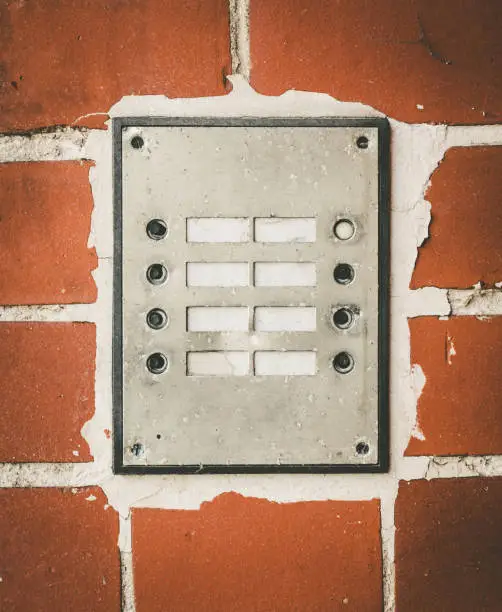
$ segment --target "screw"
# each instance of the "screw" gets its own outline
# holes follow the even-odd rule
[[[363,149],[367,149],[369,144],[368,138],[365,136],[359,136],[356,141],[356,144],[358,148]]]
[[[143,446],[141,443],[137,442],[132,445],[131,449],[130,449],[132,454],[137,457],[141,456],[143,454],[144,450]]]
[[[367,455],[369,452],[370,448],[368,444],[368,443],[361,441],[356,444],[356,450],[357,454],[362,455]]]
[[[130,142],[131,146],[135,149],[141,149],[144,145],[144,141],[142,137],[140,136],[134,136],[131,140]]]

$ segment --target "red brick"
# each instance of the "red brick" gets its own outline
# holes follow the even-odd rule
[[[290,89],[325,92],[339,99],[368,104],[399,120],[410,122],[495,123],[502,119],[502,3],[496,0],[481,2],[477,0],[412,0],[408,2],[389,0],[255,0],[250,4],[251,70],[252,84],[261,93],[276,95]]]
[[[418,402],[418,425],[426,439],[411,438],[406,455],[429,455],[502,454],[502,415],[500,399],[500,365],[502,361],[502,318],[496,317],[482,320],[472,317],[455,317],[447,320],[425,317],[410,320],[411,340],[411,360],[413,364],[419,364],[425,374],[426,382]]]
[[[502,251],[500,247],[500,228],[502,221],[502,147],[451,148],[433,176],[426,197],[432,204],[432,220],[429,230],[430,237],[419,250],[418,257],[411,284],[412,288],[432,285],[445,288],[463,288],[472,286],[478,282],[491,286],[502,280]]]
[[[454,611],[459,612],[500,612],[502,597],[502,519],[500,511],[502,504],[502,478],[466,478],[425,481],[401,482],[396,507],[396,609],[400,612]]]
[[[79,489],[0,489],[0,609],[4,612],[68,612],[120,612],[120,564],[118,547],[118,515],[107,504],[107,500],[101,489],[95,487]]]
[[[81,427],[92,417],[94,410],[94,380],[96,341],[94,324],[54,323],[0,323],[0,388],[0,462],[81,462],[92,460],[88,446],[81,434]]]
[[[382,610],[382,602],[379,504],[378,500],[353,502],[338,502],[332,501],[280,504],[261,499],[247,498],[229,492],[201,506],[200,510],[133,509],[132,533],[136,602],[137,612],[220,612],[224,611],[259,612],[308,612],[344,609],[378,611]]]
[[[0,26],[2,31],[1,100],[0,130],[25,130],[43,126],[75,123],[79,117],[91,113],[104,113],[124,95],[162,94],[171,97],[216,95],[226,93],[225,76],[230,70],[228,8],[228,0],[121,0],[107,3],[90,0],[39,0],[35,2],[9,2],[2,0],[0,8]],[[77,123],[91,127],[102,125],[107,116],[82,117]]]
[[[29,304],[62,304],[78,302],[86,303],[96,301],[97,291],[90,272],[98,265],[95,250],[87,248],[93,202],[88,176],[90,164],[77,162],[44,162],[0,164],[0,304],[8,305]]]

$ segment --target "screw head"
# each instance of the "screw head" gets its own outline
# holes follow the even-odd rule
[[[366,455],[369,453],[370,449],[369,445],[367,442],[363,441],[359,441],[356,445],[356,453],[360,455]]]
[[[142,444],[138,442],[136,442],[131,446],[130,450],[133,455],[137,457],[140,457],[144,452],[144,448]]]
[[[132,138],[130,142],[131,146],[135,149],[141,149],[144,145],[144,141],[142,137],[137,135]]]
[[[367,137],[365,136],[359,136],[356,141],[356,144],[358,148],[363,149],[367,149],[369,144],[369,141]]]

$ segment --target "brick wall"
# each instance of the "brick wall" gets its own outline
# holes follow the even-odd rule
[[[396,0],[120,0],[107,4],[82,0],[0,1],[0,27],[3,48],[0,108],[0,373],[0,610],[5,611],[285,611],[499,611],[502,606],[502,518],[502,414],[499,397],[502,345],[502,260],[499,231],[502,212],[502,5],[499,1]],[[356,475],[118,477],[111,473],[111,300],[112,296],[111,135],[106,123],[109,116],[151,114],[168,115],[265,114],[390,116],[392,129],[391,468],[388,474]]]

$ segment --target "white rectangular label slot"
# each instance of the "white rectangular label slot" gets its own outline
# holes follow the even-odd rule
[[[249,374],[249,367],[250,357],[248,352],[240,351],[207,351],[203,352],[191,352],[187,353],[187,376],[244,376]]]
[[[188,287],[241,287],[249,285],[249,267],[247,263],[232,263],[188,262],[186,269],[186,283]]]
[[[254,313],[254,327],[256,331],[273,332],[312,332],[316,330],[316,307],[300,307],[290,306],[288,307],[256,307]]]
[[[254,367],[256,376],[288,376],[305,375],[312,376],[316,374],[316,353],[313,351],[257,351],[254,355]]]
[[[249,328],[249,312],[247,307],[212,307],[205,306],[201,307],[187,307],[187,331],[198,332],[205,332],[234,331],[247,332]]]
[[[249,241],[249,219],[245,218],[187,218],[187,242],[198,243],[241,243]]]
[[[316,286],[316,267],[315,263],[307,262],[256,262],[254,268],[254,282],[256,286],[273,287],[300,287],[298,286],[312,287]]]
[[[316,218],[274,218],[256,218],[254,221],[254,234],[256,242],[271,243],[312,243],[316,241]]]

